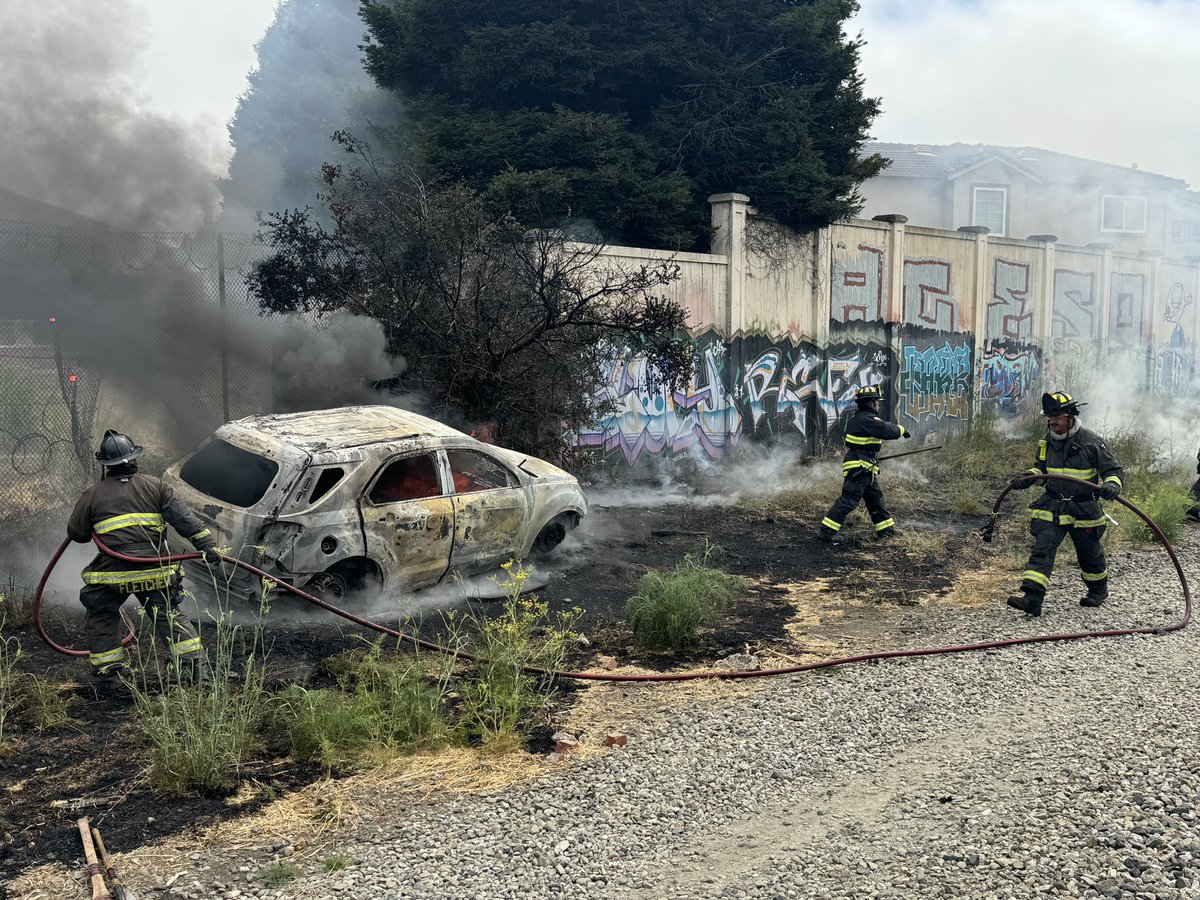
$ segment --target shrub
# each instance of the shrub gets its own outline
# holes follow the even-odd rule
[[[330,667],[337,676],[339,688],[308,690],[295,684],[284,691],[266,715],[265,730],[270,742],[302,759],[314,759],[329,768],[421,746],[431,746],[446,738],[450,731],[442,712],[448,690],[448,676],[452,660],[447,656],[441,678],[428,678],[418,659],[396,660],[384,658],[377,643],[369,652],[355,651],[330,660]]]
[[[715,618],[724,612],[730,603],[745,592],[746,580],[707,566],[708,552],[699,560],[689,555],[669,573],[649,572],[641,579],[638,592],[628,599],[625,608],[625,618],[632,629],[636,643],[647,650],[677,650],[694,644],[697,631],[702,625],[712,624]]]
[[[336,853],[324,859],[324,868],[327,873],[331,873],[339,871],[353,864],[354,860],[350,855],[343,853]]]
[[[1163,532],[1170,541],[1175,542],[1182,534],[1185,513],[1196,502],[1190,497],[1187,489],[1176,484],[1165,482],[1155,486],[1143,497],[1130,497],[1131,501],[1141,509]],[[1130,539],[1147,542],[1158,540],[1141,518],[1125,510],[1120,519],[1123,525],[1128,525]]]
[[[503,565],[509,579],[500,585],[508,594],[499,616],[488,619],[476,616],[465,640],[461,640],[462,633],[452,621],[451,628],[455,642],[475,656],[470,677],[461,688],[461,713],[459,726],[464,735],[492,749],[509,749],[518,744],[526,726],[549,702],[553,686],[553,672],[561,668],[579,611],[550,617],[547,604],[534,597],[526,598],[520,596],[531,571],[511,561]],[[543,669],[543,674],[529,673],[527,667]]]

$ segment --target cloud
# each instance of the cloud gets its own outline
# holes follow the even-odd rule
[[[918,143],[985,143],[1038,147],[1145,170],[1183,179],[1200,188],[1200,120],[1192,114],[1200,89],[1196,76],[1196,48],[1200,43],[1200,3],[1184,0],[998,0],[987,3],[965,3],[960,0],[864,0],[861,13],[846,26],[850,35],[860,31],[868,43],[861,56],[868,95],[882,97],[884,111],[872,129],[876,139]]]

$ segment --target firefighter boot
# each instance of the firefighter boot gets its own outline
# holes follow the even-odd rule
[[[178,660],[179,677],[183,684],[198,685],[207,680],[209,673],[205,659],[200,653],[186,655]]]
[[[833,546],[840,545],[842,541],[839,533],[831,530],[823,525],[818,529],[818,537],[824,542]]]
[[[1024,592],[1018,595],[1014,595],[1007,598],[1007,605],[1013,608],[1023,611],[1032,616],[1037,617],[1041,615],[1043,598],[1032,594]]]
[[[1085,597],[1080,599],[1080,605],[1089,608],[1095,608],[1100,607],[1108,597],[1107,588],[1102,591],[1095,591],[1089,590]]]

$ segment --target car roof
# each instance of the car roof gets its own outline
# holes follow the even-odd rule
[[[327,451],[418,437],[453,437],[469,439],[467,435],[433,419],[402,409],[378,405],[344,407],[306,412],[253,416],[229,423],[273,440],[311,452]]]

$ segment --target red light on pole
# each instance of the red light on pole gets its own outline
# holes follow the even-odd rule
[[[78,376],[75,374],[70,374],[67,379],[69,383],[73,383],[78,380]]]
[[[49,323],[52,324],[56,324],[57,320],[56,316],[51,316],[49,319]]]

